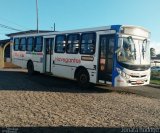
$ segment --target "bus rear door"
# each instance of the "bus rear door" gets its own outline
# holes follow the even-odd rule
[[[49,72],[50,73],[51,72],[52,62],[53,47],[54,42],[54,38],[45,38],[44,42],[45,40],[45,72]]]

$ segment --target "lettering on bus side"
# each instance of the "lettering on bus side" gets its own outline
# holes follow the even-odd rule
[[[56,57],[55,60],[57,62],[70,63],[75,63],[80,64],[81,62],[81,60],[80,59],[72,58],[66,58]]]
[[[16,57],[19,57],[19,53],[14,53],[15,58]]]
[[[22,53],[14,53],[14,56],[17,57],[24,57],[24,54]]]

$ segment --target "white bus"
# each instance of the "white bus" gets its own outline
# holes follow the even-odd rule
[[[142,27],[135,26],[115,25],[107,26],[95,28],[91,28],[59,32],[39,33],[23,35],[17,35],[13,36],[13,41],[14,43],[12,51],[12,62],[17,65],[23,68],[27,68],[30,75],[37,71],[41,73],[48,73],[52,75],[69,79],[77,80],[81,87],[88,86],[89,83],[100,84],[110,84],[114,87],[119,86],[134,86],[145,85],[149,84],[150,80],[150,50],[149,46],[150,40],[150,32]]]

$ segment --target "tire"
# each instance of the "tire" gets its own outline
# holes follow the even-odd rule
[[[89,86],[89,75],[87,71],[85,70],[80,70],[77,75],[77,79],[79,87],[84,88],[88,88]]]
[[[27,67],[29,77],[30,75],[31,77],[34,73],[34,66],[32,62],[28,62]]]

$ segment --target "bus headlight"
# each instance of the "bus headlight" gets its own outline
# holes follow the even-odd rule
[[[130,77],[127,73],[126,75],[126,79],[129,79]]]
[[[121,75],[122,77],[126,77],[126,73],[125,73],[122,71],[121,70]]]
[[[123,78],[128,79],[130,78],[130,75],[127,74],[120,69],[118,67],[117,70],[118,72]]]

